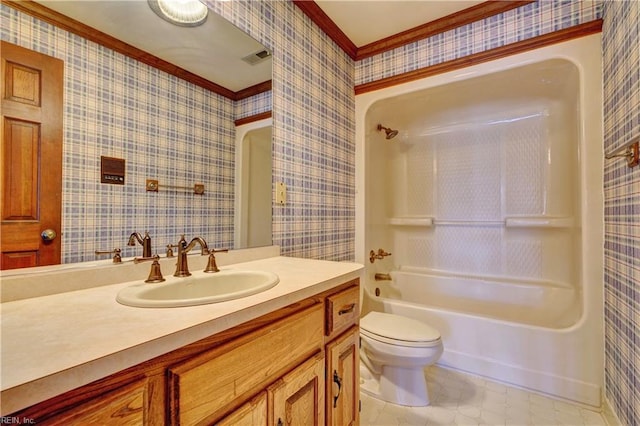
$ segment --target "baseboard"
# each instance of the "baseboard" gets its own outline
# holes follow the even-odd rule
[[[590,408],[599,410],[602,404],[601,387],[597,385],[580,381],[573,379],[502,363],[496,360],[478,357],[463,353],[450,350],[446,350],[437,364],[447,368],[451,368],[464,371],[515,386],[586,405]]]

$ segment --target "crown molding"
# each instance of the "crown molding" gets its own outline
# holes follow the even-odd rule
[[[357,47],[332,20],[313,0],[292,0],[293,3],[315,23],[349,56],[355,60],[357,56]]]
[[[410,43],[430,37],[473,22],[520,7],[535,1],[536,0],[512,1],[492,0],[484,2],[474,6],[413,28],[360,47],[357,47],[313,0],[291,0],[300,9],[315,23],[350,57],[355,60],[361,60]]]
[[[267,112],[260,113],[250,116],[241,118],[234,121],[235,126],[238,126],[270,118],[272,118],[272,111],[265,111]]]

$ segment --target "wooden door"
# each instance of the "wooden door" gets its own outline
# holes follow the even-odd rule
[[[347,332],[328,344],[326,348],[327,364],[327,378],[326,417],[328,426],[334,426],[359,425],[359,328],[355,326]]]
[[[1,47],[2,67],[2,118],[0,132],[2,136],[2,148],[0,152],[1,231],[0,248],[1,254],[0,269],[7,269],[56,264],[61,262],[61,197],[63,121],[63,61],[3,41]]]
[[[276,382],[268,388],[269,409],[270,415],[269,426],[295,426],[299,425],[312,426],[324,426],[324,396],[325,392],[324,377],[324,355],[322,352],[309,359]]]

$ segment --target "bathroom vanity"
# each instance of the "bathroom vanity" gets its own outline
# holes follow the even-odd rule
[[[280,279],[278,285],[261,293],[236,300],[207,305],[176,308],[136,308],[120,305],[115,300],[116,292],[132,283],[120,283],[3,303],[2,414],[43,424],[208,424],[237,425],[324,424],[349,425],[359,422],[359,277],[361,265],[348,263],[276,257],[228,265],[224,269],[273,271]],[[66,312],[68,318],[55,318],[56,313]],[[22,321],[22,330],[14,329]]]

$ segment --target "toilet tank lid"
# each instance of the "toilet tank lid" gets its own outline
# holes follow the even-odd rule
[[[438,340],[441,336],[438,330],[420,321],[414,319],[392,314],[377,312],[370,312],[360,320],[360,325],[361,329],[380,336],[404,341],[415,342],[426,342]]]

